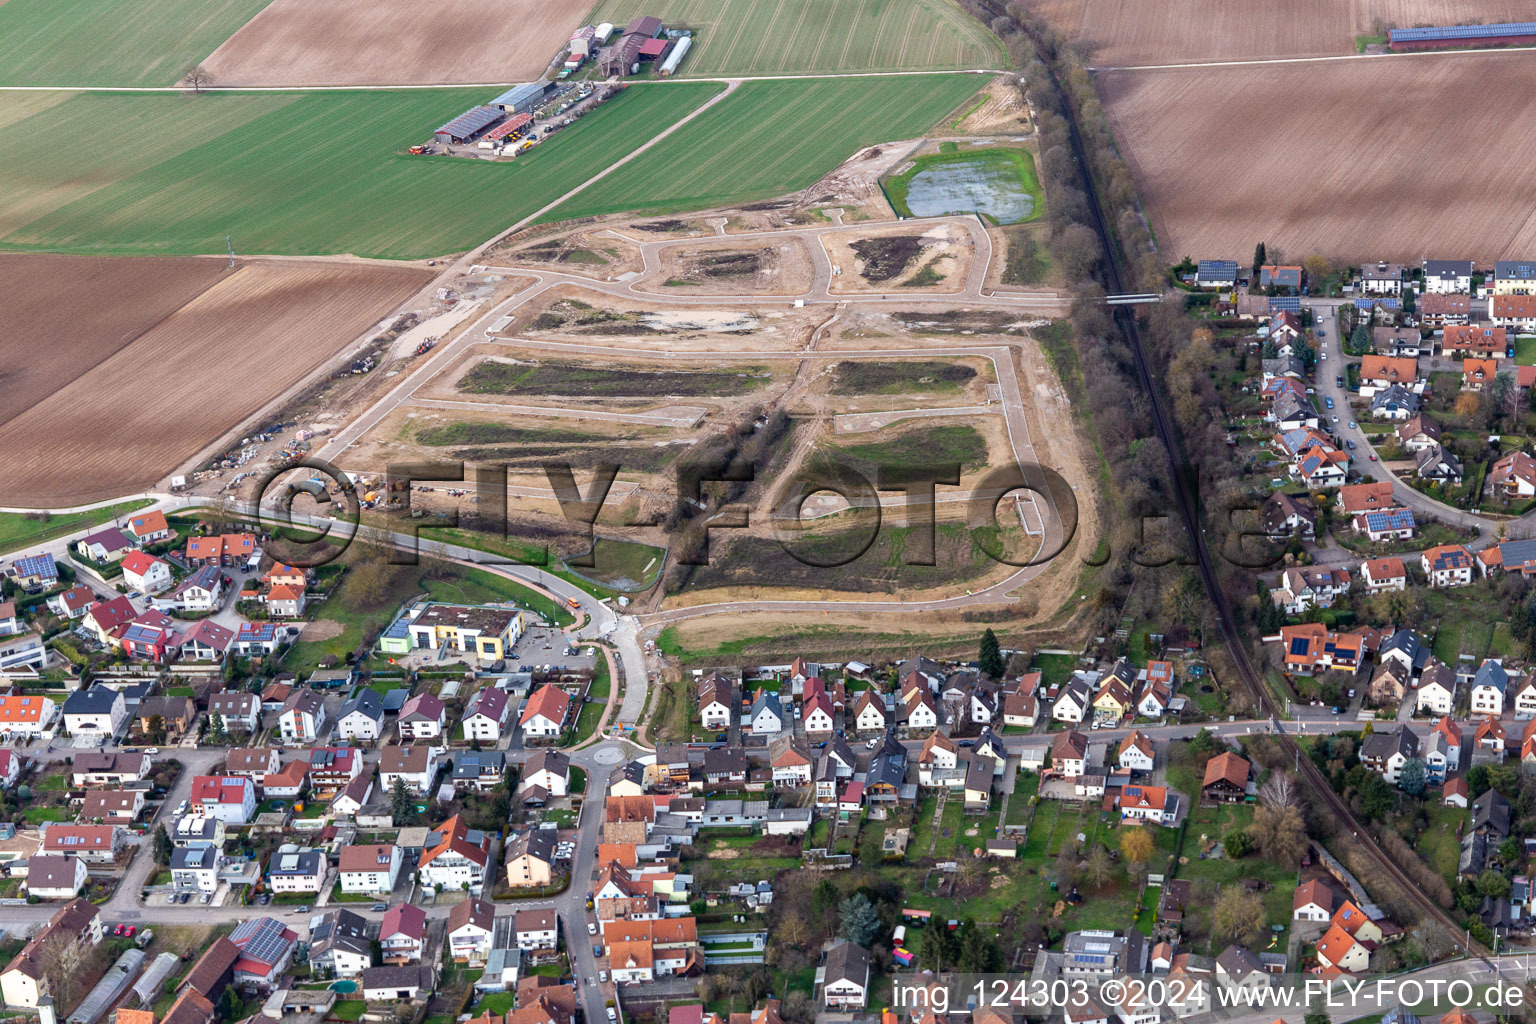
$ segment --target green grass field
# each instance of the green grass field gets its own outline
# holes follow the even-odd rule
[[[109,522],[154,503],[146,499],[137,499],[86,512],[57,514],[48,513],[46,520],[37,513],[0,513],[0,553],[17,552],[29,545],[38,543],[88,527]]]
[[[615,174],[598,182],[558,208],[547,219],[564,219],[636,209],[660,212],[698,209],[777,196],[812,184],[861,147],[920,135],[976,91],[984,81],[973,76],[956,75],[749,82]],[[637,86],[637,91],[670,90],[676,85]]]
[[[948,0],[603,0],[587,20],[595,24],[606,21],[621,27],[637,14],[655,15],[670,27],[689,27],[697,32],[697,43],[681,64],[680,75],[761,75],[876,70],[997,68],[1003,59],[997,39],[979,22]]]
[[[176,84],[187,65],[205,57],[266,6],[271,0],[11,0],[0,6],[0,85],[68,86],[166,86]]]
[[[436,126],[486,98],[485,90],[183,95],[80,95],[0,128],[0,165],[6,168],[9,187],[0,193],[0,248],[118,254],[191,254],[223,251],[227,232],[237,252],[277,254],[352,254],[390,258],[419,258],[466,250],[569,190],[676,121],[723,87],[708,83],[682,83],[629,90],[512,164],[404,155],[408,145],[425,140]],[[69,147],[39,144],[49,138],[81,140]],[[0,99],[0,125],[5,121],[7,99]]]

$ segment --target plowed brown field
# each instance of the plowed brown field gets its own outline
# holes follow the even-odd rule
[[[131,259],[109,260],[81,256],[0,254],[0,280],[6,281],[6,343],[0,347],[0,425],[7,422],[116,353],[213,284],[228,267],[224,259]]]
[[[1260,240],[1295,261],[1313,252],[1346,258],[1415,261],[1445,253],[1481,261],[1529,255],[1536,241],[1536,114],[1527,99],[1536,92],[1536,68],[1528,54],[1489,52],[1299,64],[1106,73],[1099,84],[1121,150],[1133,167],[1161,248],[1170,262],[1183,257],[1244,259]],[[1499,160],[1497,173],[1468,173],[1466,154],[1486,151],[1495,142]]]
[[[1415,25],[1536,20],[1536,0],[1241,0],[1163,0],[1154,4],[1141,0],[1039,0],[1035,9],[1060,31],[1091,50],[1089,63],[1101,67],[1294,56],[1313,56],[1355,53],[1355,37],[1381,26],[1411,27]]]
[[[0,492],[10,504],[55,508],[145,489],[302,378],[432,277],[428,270],[322,262],[247,262],[201,289],[171,282],[169,301],[149,291],[164,276],[151,263],[197,264],[182,271],[194,278],[219,261],[102,259],[94,276],[83,266],[74,270],[81,283],[75,294],[52,304],[50,316],[40,316],[34,301],[27,334],[7,331],[0,346],[0,363],[39,383],[27,386],[24,407],[0,423]],[[110,311],[86,321],[105,345],[90,361],[90,347],[75,340],[83,317],[95,307]],[[35,280],[67,257],[27,256],[16,261],[47,261],[42,269],[1,266]],[[55,348],[64,344],[71,353],[66,367],[50,367]],[[112,331],[129,334],[132,340],[111,349]],[[136,308],[143,319],[135,326],[128,318]]]
[[[524,82],[540,77],[590,7],[590,2],[569,0],[275,0],[202,62],[221,85],[295,86]]]

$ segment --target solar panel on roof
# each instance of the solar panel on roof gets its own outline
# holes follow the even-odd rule
[[[1269,312],[1290,312],[1297,313],[1301,312],[1300,300],[1299,296],[1270,296],[1269,301]]]
[[[280,958],[287,944],[283,936],[283,924],[271,918],[242,921],[230,936],[232,942],[240,946],[245,955],[264,963],[275,964]]]
[[[1389,37],[1392,42],[1418,41],[1444,39],[1471,39],[1516,36],[1536,35],[1536,22],[1518,22],[1481,25],[1462,25],[1427,27],[1389,30]]]
[[[1292,640],[1290,646],[1290,653],[1296,655],[1305,654],[1308,647],[1308,642],[1306,638],[1298,637]]]

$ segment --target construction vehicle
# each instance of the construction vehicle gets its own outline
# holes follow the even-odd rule
[[[409,148],[408,152],[413,155],[421,155],[427,153],[427,147],[424,145],[414,145]]]
[[[414,355],[419,356],[424,354],[432,349],[437,344],[437,339],[433,338],[420,343],[415,350]]]

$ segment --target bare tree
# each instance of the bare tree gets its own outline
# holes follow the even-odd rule
[[[1216,935],[1246,944],[1256,941],[1262,933],[1266,918],[1262,901],[1258,893],[1248,893],[1240,883],[1223,887],[1218,894],[1213,910],[1212,927]]]
[[[193,88],[195,94],[200,94],[203,88],[210,86],[214,83],[214,76],[200,64],[192,64],[183,73],[182,80],[185,84]]]
[[[1299,803],[1294,778],[1286,771],[1272,771],[1260,789],[1259,795],[1263,804],[1275,807],[1286,807]]]

